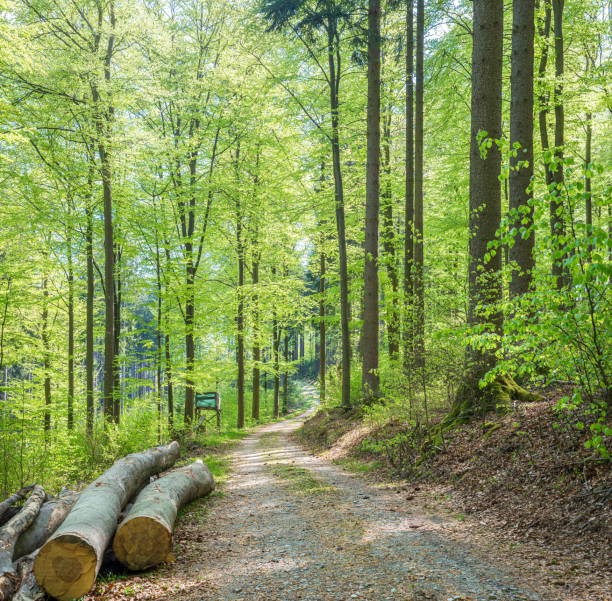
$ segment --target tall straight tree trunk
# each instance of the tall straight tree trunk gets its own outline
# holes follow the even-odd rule
[[[238,399],[237,428],[243,428],[245,424],[245,396],[244,335],[244,278],[245,276],[243,232],[242,209],[239,197],[237,196],[235,201],[236,211],[236,235],[238,267],[237,308],[237,348],[236,352],[237,368],[237,389]],[[235,160],[236,179],[238,180],[240,146],[238,145]]]
[[[362,345],[363,353],[362,376],[362,392],[365,398],[380,396],[378,365],[379,313],[378,290],[379,286],[378,267],[380,164],[380,73],[381,69],[380,48],[380,0],[369,0],[368,9],[368,86],[366,194],[364,285],[364,315]]]
[[[67,255],[68,267],[67,272],[68,294],[68,388],[67,411],[67,426],[68,430],[72,430],[74,426],[74,276],[73,255],[72,240],[73,242],[72,229],[72,223],[70,219],[67,231]],[[69,199],[69,216],[71,216],[71,202]]]
[[[320,295],[319,302],[319,358],[320,367],[319,371],[320,391],[320,401],[324,404],[326,397],[326,324],[325,320],[326,316],[326,303],[325,299],[326,287],[326,257],[322,246],[320,254],[320,278],[319,291]]]
[[[513,0],[513,10],[511,84],[510,143],[511,149],[519,145],[510,157],[509,192],[509,208],[519,232],[514,239],[514,243],[509,249],[509,259],[513,266],[509,289],[511,297],[519,297],[530,290],[534,265],[534,244],[532,192],[528,191],[533,173],[533,106],[535,12],[535,0]],[[532,230],[524,237],[521,230]]]
[[[384,121],[382,167],[385,178],[384,190],[381,196],[383,223],[382,234],[386,268],[391,286],[391,297],[388,302],[387,315],[388,347],[390,359],[395,362],[399,357],[400,330],[399,309],[399,281],[396,260],[395,235],[393,215],[393,201],[391,183],[391,102],[388,101]]]
[[[279,415],[279,403],[280,383],[279,350],[279,342],[280,334],[275,311],[273,311],[273,352],[274,374],[273,406],[273,414],[276,419]]]
[[[473,29],[471,123],[469,223],[469,290],[468,323],[473,327],[482,325],[493,334],[501,334],[503,316],[498,305],[502,298],[501,279],[501,252],[489,253],[488,244],[494,240],[501,218],[501,192],[499,178],[501,167],[501,153],[495,141],[487,150],[485,159],[481,154],[479,137],[484,131],[489,139],[498,140],[502,136],[501,117],[503,18],[503,0],[473,0]],[[487,408],[491,401],[479,387],[479,381],[495,364],[495,349],[469,346],[467,350],[465,380],[458,390],[453,413],[467,413]],[[482,307],[487,307],[488,311],[484,315]]]
[[[172,366],[171,347],[170,321],[169,317],[170,309],[167,305],[165,315],[165,334],[164,339],[165,361],[165,375],[167,394],[168,426],[169,431],[172,432],[174,428],[174,387]],[[169,299],[169,283],[166,276],[165,287],[165,298]],[[168,253],[166,255],[166,261],[169,262]]]
[[[257,288],[259,281],[259,251],[257,247],[257,239],[258,233],[256,227],[254,243],[255,247],[253,252],[252,281],[254,291],[253,296],[253,333],[254,337],[253,350],[253,355],[252,394],[252,417],[255,421],[259,421],[260,417],[260,369],[261,353],[259,325],[259,298]]]
[[[51,390],[50,360],[51,356],[49,337],[49,293],[48,286],[47,265],[44,266],[42,285],[43,300],[42,313],[42,327],[41,338],[43,350],[43,384],[45,404],[44,421],[44,429],[46,433],[51,430],[51,407],[52,403]],[[46,250],[43,254],[45,264],[47,261],[47,253]]]
[[[590,235],[593,222],[592,219],[592,188],[590,172],[590,167],[592,159],[592,113],[586,113],[586,128],[585,151],[585,220],[587,227],[587,231]]]
[[[406,19],[406,74],[405,78],[406,96],[406,154],[405,203],[404,282],[403,353],[404,369],[407,374],[413,363],[414,306],[413,281],[414,243],[414,101],[414,58],[413,54],[414,44],[414,7],[413,0],[407,0]]]
[[[116,287],[114,297],[115,304],[114,315],[114,336],[115,354],[113,374],[114,380],[113,391],[114,389],[113,402],[113,419],[114,423],[119,424],[120,420],[121,402],[122,391],[121,390],[121,365],[119,360],[120,348],[121,326],[122,281],[121,262],[121,250],[116,246],[114,263],[115,267],[115,285]]]
[[[351,346],[349,323],[350,316],[346,237],[343,184],[341,164],[339,132],[339,101],[338,97],[340,78],[340,51],[337,38],[337,25],[335,16],[330,16],[327,29],[328,39],[329,85],[332,130],[331,135],[332,158],[335,196],[335,208],[339,256],[340,294],[341,324],[342,358],[342,405],[346,408],[351,407],[350,390]]]
[[[553,182],[556,187],[550,203],[550,225],[552,238],[564,236],[565,230],[565,221],[563,213],[563,204],[562,197],[563,193],[564,167],[561,163],[564,157],[564,110],[563,97],[564,57],[563,18],[564,0],[552,0],[555,56],[555,80],[554,97],[555,127],[554,131],[555,145],[555,157],[557,162],[556,169],[553,173]],[[564,256],[552,262],[552,274],[558,289],[562,289],[567,282],[564,264]]]
[[[538,67],[538,79],[539,89],[538,100],[539,104],[538,121],[541,146],[543,152],[549,151],[550,146],[547,121],[549,110],[549,103],[550,95],[546,87],[546,73],[548,60],[552,13],[550,0],[544,0],[544,21],[539,23],[538,28],[538,32],[543,41],[543,46]],[[544,160],[545,180],[548,189],[552,182],[553,178],[549,162]]]
[[[161,269],[160,250],[157,229],[156,232],[155,246],[156,286],[157,298],[156,343],[156,384],[158,423],[158,442],[161,443],[162,433],[163,392],[162,375],[162,359],[163,355],[162,340],[162,290]]]
[[[424,233],[423,222],[423,170],[424,136],[423,130],[424,114],[424,0],[417,0],[416,61],[416,90],[415,113],[415,158],[414,223],[414,313],[415,317],[414,328],[414,363],[416,368],[423,368],[425,364],[424,347],[424,322],[425,318],[424,303],[424,260],[423,237]]]
[[[288,331],[286,327],[284,330],[284,360],[285,366],[284,366],[283,389],[283,398],[282,409],[281,411],[283,415],[287,414],[288,408],[288,372],[289,350],[289,340]]]
[[[91,170],[88,177],[88,196],[86,200],[86,273],[87,284],[86,307],[86,358],[85,362],[86,380],[86,432],[88,437],[93,436],[94,412],[94,298],[95,290],[93,244],[93,211],[91,194],[92,182]]]

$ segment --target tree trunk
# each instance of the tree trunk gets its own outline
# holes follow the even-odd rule
[[[167,393],[168,425],[169,432],[172,433],[173,429],[174,415],[174,393],[172,367],[171,345],[170,324],[170,307],[166,307],[165,321],[166,331],[164,338],[165,356],[165,374]],[[168,278],[170,258],[167,241],[163,241],[165,245],[166,263],[165,292],[166,303],[168,304],[170,296],[169,285],[169,278]]]
[[[276,311],[273,309],[273,352],[274,374],[274,385],[273,408],[273,414],[276,419],[279,415],[279,400],[280,378],[279,351],[280,333],[277,320]]]
[[[194,418],[195,383],[194,381],[195,355],[194,330],[195,308],[195,296],[194,283],[195,275],[193,261],[193,251],[191,243],[187,242],[185,245],[186,249],[186,283],[187,295],[185,307],[185,326],[186,330],[185,337],[186,360],[184,421],[186,425],[191,424]]]
[[[70,219],[67,230],[67,256],[68,266],[67,273],[68,297],[68,371],[67,426],[68,430],[72,430],[74,425],[74,410],[73,406],[74,400],[74,274],[73,261],[72,238],[72,223]],[[71,209],[69,200],[69,211]],[[69,215],[71,218],[71,211]]]
[[[320,368],[319,372],[320,390],[320,402],[324,404],[326,397],[326,321],[325,323],[326,311],[325,295],[326,289],[326,256],[322,247],[320,254],[320,281],[319,290],[320,294],[319,305],[319,336],[320,342],[319,347]]]
[[[51,388],[50,361],[51,351],[50,353],[49,331],[49,310],[48,308],[49,302],[48,279],[46,271],[48,266],[43,267],[44,274],[42,284],[43,297],[42,320],[42,331],[41,335],[43,350],[43,381],[45,405],[44,420],[44,429],[46,433],[51,430],[51,407],[52,403]],[[47,262],[47,254],[45,250],[44,255],[44,261]]]
[[[172,533],[179,508],[193,500],[210,493],[214,487],[214,479],[209,469],[200,459],[192,464],[173,471],[149,484],[138,496],[129,512],[118,528],[114,538],[113,550],[118,560],[130,570],[143,570],[161,563],[170,554],[172,547]]]
[[[532,191],[528,191],[533,174],[533,104],[535,12],[535,0],[514,0],[513,8],[511,86],[510,143],[511,148],[509,182],[509,206],[511,218],[516,225],[518,231],[513,244],[509,249],[509,259],[513,266],[509,289],[511,297],[520,297],[531,289],[532,273],[535,264],[533,255],[534,243]],[[523,236],[522,231],[531,230],[527,236]]]
[[[27,497],[34,487],[34,485],[31,485],[24,487],[19,490],[0,503],[0,525],[5,521],[5,514],[13,505]]]
[[[13,562],[14,547],[20,534],[26,530],[32,523],[36,517],[46,497],[44,489],[40,486],[36,486],[30,496],[23,509],[4,526],[0,530],[0,601],[8,601],[11,597],[15,589],[17,582],[16,568]]]
[[[86,432],[89,439],[93,436],[94,414],[94,304],[95,284],[93,250],[93,212],[91,194],[91,181],[92,175],[90,170],[88,178],[89,182],[88,195],[86,207],[86,256],[87,286],[86,309],[86,356],[85,360],[86,382]]]
[[[332,131],[331,140],[335,198],[335,209],[339,256],[341,327],[342,355],[342,404],[346,409],[351,407],[350,391],[351,345],[349,323],[350,317],[345,218],[343,184],[341,164],[339,133],[339,101],[338,97],[340,78],[339,50],[337,37],[337,25],[335,16],[330,16],[327,29],[328,37],[328,52],[331,119]]]
[[[83,596],[92,588],[101,565],[103,554],[115,531],[119,514],[131,496],[147,483],[151,475],[169,468],[179,456],[179,446],[176,441],[168,445],[129,455],[119,460],[96,480],[81,492],[78,500],[67,518],[42,548],[35,559],[34,570],[36,578],[47,593],[61,601],[66,601]]]
[[[38,514],[32,524],[19,537],[15,545],[13,557],[14,561],[39,549],[63,522],[71,510],[78,498],[78,493],[68,493],[58,498],[54,498],[47,501],[43,504]]]
[[[425,366],[424,345],[424,322],[425,318],[424,305],[424,245],[423,184],[423,169],[424,135],[423,131],[424,117],[424,0],[417,0],[416,59],[416,88],[415,111],[415,168],[414,211],[414,366],[421,369]]]
[[[120,350],[121,322],[122,286],[121,259],[122,254],[120,248],[116,245],[114,262],[115,268],[115,281],[114,285],[116,286],[114,297],[115,302],[114,319],[114,341],[115,349],[113,375],[114,381],[113,388],[114,392],[113,399],[113,420],[115,424],[119,424],[120,420],[121,402],[121,364],[119,360]]]
[[[538,97],[539,105],[538,121],[542,151],[546,153],[550,147],[548,132],[547,120],[549,109],[548,105],[549,101],[549,94],[546,88],[546,73],[549,50],[549,41],[551,26],[551,18],[552,16],[550,0],[544,0],[544,23],[539,22],[538,31],[539,35],[543,40],[543,46],[538,67],[538,81],[540,89]],[[544,160],[545,180],[547,189],[552,182],[552,173],[550,167],[549,160]]]
[[[413,86],[414,66],[413,50],[414,46],[414,29],[413,0],[407,0],[406,23],[406,75],[405,79],[406,93],[406,161],[405,218],[404,262],[404,308],[403,331],[403,350],[404,370],[408,372],[413,362],[413,351],[414,317],[413,313],[414,297],[413,275],[414,249],[414,108],[414,90]]]
[[[283,393],[282,414],[286,415],[288,411],[288,372],[289,350],[289,342],[288,331],[285,327],[284,334],[284,360],[285,366],[284,366],[283,389]]]
[[[489,252],[488,244],[494,240],[501,219],[501,191],[498,177],[501,169],[501,153],[495,141],[501,138],[502,43],[503,39],[503,0],[473,0],[474,15],[473,28],[471,126],[469,223],[469,291],[468,324],[473,327],[484,326],[489,333],[499,335],[502,329],[503,317],[498,305],[502,297],[500,272],[501,268],[501,252]],[[479,381],[495,364],[495,353],[493,348],[482,349],[469,345],[466,354],[466,371],[463,384],[459,388],[452,413],[465,412],[477,408],[486,409],[490,399],[486,398],[479,387]],[[481,155],[479,139],[481,132],[486,132],[487,138],[493,140],[492,147],[487,149],[486,158]]]
[[[563,16],[564,0],[552,0],[553,11],[555,58],[555,86],[554,90],[555,112],[555,148],[556,168],[552,176],[555,189],[550,202],[550,227],[554,245],[556,240],[563,237],[565,233],[565,223],[562,197],[563,195],[564,167],[562,163],[564,156],[564,121],[563,88],[564,66]],[[567,282],[564,256],[552,262],[552,274],[558,289],[562,289]]]
[[[397,361],[399,357],[400,329],[398,288],[399,284],[396,260],[395,233],[393,215],[393,202],[391,182],[391,103],[389,100],[384,120],[383,149],[384,147],[382,166],[385,177],[384,191],[381,197],[383,212],[383,244],[386,268],[391,286],[391,297],[388,301],[387,317],[388,345],[389,355],[392,361]]]
[[[380,393],[379,368],[379,298],[378,255],[379,233],[380,151],[380,73],[381,69],[380,52],[380,0],[369,0],[368,9],[368,84],[366,194],[364,282],[364,293],[362,343],[363,358],[362,369],[362,393],[365,398],[378,397]]]
[[[259,298],[257,289],[259,282],[259,252],[257,249],[257,231],[256,229],[254,243],[252,273],[252,282],[254,291],[253,296],[253,334],[254,338],[253,349],[253,363],[254,361],[252,376],[252,417],[257,423],[260,418],[260,369],[261,353],[259,323]]]
[[[157,229],[156,232],[155,248],[156,272],[157,311],[156,322],[156,382],[158,429],[158,443],[161,443],[162,435],[163,392],[162,377],[162,358],[163,354],[162,341],[162,290],[161,267],[159,243]]]
[[[590,235],[592,231],[592,188],[590,172],[590,167],[592,159],[592,113],[586,113],[586,129],[585,152],[585,221],[587,228],[587,233]]]

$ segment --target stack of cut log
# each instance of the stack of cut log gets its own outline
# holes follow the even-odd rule
[[[58,497],[48,497],[42,486],[32,485],[24,488],[0,503],[0,601],[39,601],[46,593],[60,601],[67,601],[81,597],[92,589],[101,566],[104,555],[114,536],[113,550],[118,560],[131,570],[140,570],[159,564],[171,553],[172,533],[178,510],[182,505],[211,492],[215,485],[209,469],[199,460],[188,466],[174,470],[152,481],[152,477],[172,467],[179,456],[179,444],[175,442],[168,445],[154,448],[122,458],[80,493],[64,492]],[[22,507],[16,506],[27,498]]]

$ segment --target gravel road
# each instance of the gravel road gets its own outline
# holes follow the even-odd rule
[[[184,600],[245,601],[349,601],[353,599],[373,601],[420,600],[451,601],[544,601],[536,592],[518,587],[510,576],[487,564],[475,551],[445,537],[445,519],[411,513],[409,504],[392,491],[375,487],[327,462],[311,456],[290,441],[288,435],[300,426],[305,414],[295,419],[263,427],[243,440],[232,455],[233,471],[220,496],[212,500],[205,519],[178,532],[176,564],[169,569],[175,582],[180,581],[168,598]]]

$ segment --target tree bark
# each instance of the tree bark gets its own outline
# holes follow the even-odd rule
[[[51,386],[50,363],[51,354],[50,350],[49,331],[49,298],[47,270],[46,264],[43,268],[44,274],[42,284],[43,297],[42,320],[42,331],[41,335],[43,350],[43,383],[45,404],[44,421],[44,429],[46,433],[51,430],[51,407],[52,403]],[[44,255],[44,261],[47,262],[47,254],[45,250]]]
[[[288,373],[289,351],[289,340],[288,331],[286,327],[284,330],[284,362],[283,393],[283,398],[282,407],[281,411],[282,415],[286,415],[288,411]]]
[[[424,322],[425,318],[424,299],[424,239],[423,188],[424,121],[424,0],[417,0],[416,33],[416,82],[415,117],[415,145],[414,216],[414,367],[421,368],[425,367],[424,344]]]
[[[6,499],[0,503],[0,525],[5,521],[4,515],[13,505],[22,500],[26,498],[28,494],[32,491],[35,485],[31,485],[24,487],[19,490],[11,495]]]
[[[259,297],[257,289],[259,282],[259,272],[260,254],[258,248],[258,242],[257,238],[258,234],[257,228],[255,228],[252,273],[252,282],[254,291],[253,296],[253,334],[254,338],[253,347],[253,360],[252,385],[252,417],[257,423],[260,418],[260,371],[261,351],[259,325]]]
[[[36,517],[46,497],[44,489],[40,486],[35,486],[28,500],[21,511],[16,515],[5,525],[0,530],[0,601],[8,601],[11,597],[15,589],[18,580],[15,566],[13,562],[13,558],[14,548],[18,538],[32,523]]]
[[[113,409],[112,414],[114,424],[120,424],[121,401],[121,364],[119,360],[120,350],[121,324],[122,288],[122,280],[121,261],[122,253],[119,246],[115,245],[114,259],[115,275],[114,283],[115,289],[114,300],[115,304],[114,315],[114,346],[115,344],[113,375],[114,382],[113,387]]]
[[[16,564],[17,577],[20,583],[18,588],[11,601],[43,601],[45,595],[44,591],[37,582],[34,576],[33,567],[36,553],[23,557]]]
[[[550,149],[547,120],[549,109],[548,103],[550,95],[546,88],[546,72],[548,60],[549,48],[549,39],[550,35],[552,14],[550,0],[544,0],[544,23],[540,22],[538,26],[538,31],[539,35],[543,40],[543,46],[538,67],[538,78],[539,88],[538,101],[540,106],[538,116],[538,121],[542,151],[545,153]],[[549,161],[545,159],[544,163],[545,175],[545,181],[548,189],[552,181],[552,173],[550,167]]]
[[[149,484],[138,496],[129,512],[118,528],[114,538],[113,549],[118,560],[130,570],[142,570],[161,563],[170,554],[172,546],[172,533],[179,508],[193,500],[211,492],[214,487],[214,479],[209,469],[200,459],[192,464],[173,471]]]
[[[510,144],[511,148],[509,182],[509,207],[517,232],[513,244],[509,249],[509,259],[512,264],[512,273],[509,287],[510,297],[520,297],[531,289],[532,275],[535,264],[533,255],[535,236],[533,229],[533,193],[529,189],[533,173],[533,118],[534,46],[535,24],[534,16],[535,6],[534,0],[514,0],[513,5],[511,76]],[[529,235],[523,235],[524,230]]]
[[[72,232],[72,223],[70,218],[67,230],[67,258],[68,264],[67,273],[68,295],[68,372],[67,425],[68,430],[72,430],[74,426],[74,410],[73,406],[74,402],[74,277],[73,256],[72,241],[73,237]],[[69,199],[69,216],[71,219],[71,202]]]
[[[325,252],[322,247],[320,253],[320,276],[319,291],[320,295],[319,304],[319,359],[320,367],[319,371],[320,391],[320,402],[324,404],[326,397],[326,324],[325,320],[326,314],[326,305],[325,301],[326,285],[326,259]]]
[[[47,501],[43,504],[38,514],[32,524],[19,537],[15,545],[13,557],[14,561],[39,549],[63,522],[71,510],[78,498],[78,493],[68,493],[58,498],[54,498]]]
[[[379,298],[378,256],[379,234],[380,153],[380,73],[381,69],[380,52],[380,0],[369,0],[368,9],[368,95],[367,120],[366,208],[365,229],[364,292],[362,344],[363,355],[362,372],[362,393],[365,398],[375,398],[380,395],[379,366]]]
[[[555,188],[550,200],[550,226],[554,244],[556,239],[563,237],[565,233],[565,219],[563,213],[563,197],[564,166],[562,162],[564,158],[564,110],[563,97],[564,57],[563,18],[564,0],[552,0],[555,56],[555,80],[554,97],[555,127],[554,131],[556,167],[552,177]],[[552,262],[552,274],[558,289],[562,289],[567,282],[564,256]]]
[[[61,601],[66,601],[83,596],[92,588],[101,565],[103,554],[115,531],[119,514],[131,496],[143,486],[152,475],[169,468],[179,456],[179,446],[176,441],[168,445],[129,455],[119,460],[96,480],[82,491],[77,502],[64,522],[42,548],[35,559],[34,572],[37,580],[47,593]]]
[[[406,21],[406,75],[405,79],[406,95],[406,174],[405,205],[404,280],[403,284],[404,292],[403,349],[404,370],[407,374],[413,362],[413,349],[414,317],[413,313],[414,297],[413,271],[414,253],[414,111],[414,87],[413,83],[414,69],[414,17],[413,13],[414,7],[413,0],[407,0]]]
[[[342,368],[342,404],[346,409],[351,407],[350,391],[351,345],[349,323],[350,319],[346,237],[343,184],[339,135],[339,100],[338,96],[340,80],[340,55],[339,43],[337,39],[337,24],[335,16],[329,16],[327,29],[328,43],[329,81],[331,118],[331,140],[335,198],[335,209],[339,256],[341,326],[342,358],[341,362]]]
[[[85,236],[86,250],[87,293],[86,300],[86,354],[85,361],[86,383],[86,433],[89,439],[93,436],[94,414],[94,305],[95,283],[93,249],[93,211],[91,194],[92,192],[92,175],[90,166],[88,177],[88,196],[86,200],[86,232]]]
[[[494,240],[501,218],[501,191],[498,177],[501,169],[501,153],[495,141],[501,138],[502,45],[503,37],[503,0],[473,0],[474,17],[473,26],[471,124],[469,224],[469,291],[468,322],[469,326],[483,326],[491,334],[501,334],[503,317],[498,305],[502,297],[500,272],[501,268],[501,251],[489,253],[488,244]],[[482,349],[469,345],[466,351],[466,366],[463,384],[459,388],[452,413],[465,412],[477,407],[483,409],[488,408],[489,399],[484,396],[479,386],[479,381],[495,364],[494,348]],[[483,131],[493,142],[483,159],[479,141]],[[487,308],[486,315],[482,310],[483,306]]]
[[[586,113],[586,129],[585,152],[585,220],[588,235],[590,235],[592,231],[592,186],[590,172],[590,167],[592,159],[592,113]]]

